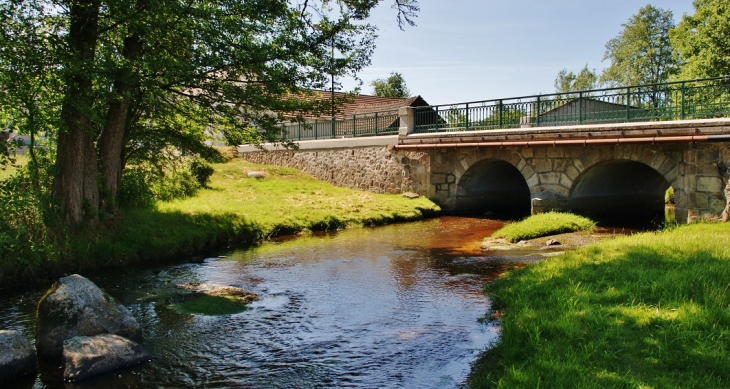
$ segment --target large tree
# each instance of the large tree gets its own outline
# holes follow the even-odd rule
[[[589,70],[587,63],[582,70],[577,74],[574,74],[573,72],[563,68],[558,74],[554,82],[554,85],[557,93],[564,93],[589,90],[598,88],[598,77],[595,72],[595,70]]]
[[[730,4],[725,0],[695,0],[693,4],[695,9],[695,15],[685,15],[680,23],[670,33],[672,45],[676,48],[685,62],[682,66],[680,78],[686,79],[723,76],[730,75],[730,28]]]
[[[397,72],[392,72],[388,78],[384,79],[377,79],[372,81],[371,84],[374,96],[398,98],[403,98],[410,97],[410,92],[406,85],[405,80],[401,74]]]
[[[624,86],[646,84],[653,84],[665,82],[678,73],[679,68],[678,61],[670,45],[669,32],[674,26],[673,15],[671,11],[648,5],[639,10],[627,23],[622,24],[623,28],[620,34],[607,43],[604,59],[610,61],[609,67],[605,69],[600,78],[600,82],[615,86]]]
[[[328,102],[315,98],[303,98],[313,89],[324,89],[330,74],[355,74],[368,64],[374,45],[374,28],[364,21],[379,0],[323,0],[317,1],[245,0],[163,0],[27,0],[0,2],[0,26],[3,38],[1,49],[18,55],[0,57],[0,90],[8,90],[9,72],[25,63],[43,62],[43,73],[34,78],[59,80],[61,86],[56,120],[44,130],[57,138],[56,174],[53,191],[66,220],[72,225],[95,224],[100,211],[115,211],[123,169],[128,162],[137,158],[153,158],[171,147],[183,153],[211,153],[204,145],[203,129],[218,128],[229,138],[257,143],[263,141],[283,141],[278,123],[283,115],[326,111]],[[399,24],[411,24],[418,9],[416,0],[395,0]],[[33,39],[26,42],[14,37],[10,27],[25,23],[32,28],[24,29]],[[42,60],[29,54],[44,52]],[[331,50],[336,50],[338,58],[332,59]]]

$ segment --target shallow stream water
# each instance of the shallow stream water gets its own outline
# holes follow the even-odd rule
[[[361,228],[269,242],[250,249],[233,251],[199,262],[160,267],[141,267],[84,274],[128,307],[144,329],[144,345],[153,357],[152,363],[72,384],[62,384],[59,366],[42,365],[39,375],[13,383],[19,387],[52,388],[60,387],[83,388],[235,387],[256,388],[460,388],[478,354],[498,338],[498,328],[478,321],[489,311],[490,302],[482,286],[502,272],[505,266],[523,259],[487,255],[480,250],[481,240],[503,224],[496,220],[444,217],[427,221],[374,228]],[[176,293],[176,283],[199,282],[238,286],[262,296],[242,313],[220,316],[198,316],[176,313],[168,298]],[[34,308],[49,284],[0,298],[0,328],[22,330],[32,340]]]

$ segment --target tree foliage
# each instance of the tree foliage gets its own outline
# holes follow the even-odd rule
[[[384,79],[377,79],[371,82],[371,87],[372,85],[374,95],[382,97],[403,98],[410,97],[410,90],[407,88],[405,80],[401,74],[397,72],[392,72],[388,78]]]
[[[205,145],[205,129],[219,129],[227,138],[256,143],[264,141],[285,142],[278,123],[284,117],[329,111],[329,101],[308,97],[313,89],[325,88],[329,74],[354,76],[369,63],[374,46],[375,28],[365,22],[371,9],[382,0],[296,0],[287,2],[276,0],[186,0],[30,0],[0,2],[0,100],[4,116],[10,116],[29,134],[43,133],[56,141],[57,154],[53,194],[70,225],[94,225],[102,212],[115,212],[124,168],[144,162],[163,169],[161,156],[195,154],[210,158],[216,153]],[[412,23],[418,8],[416,0],[395,0],[400,25]]]
[[[607,43],[604,59],[610,61],[609,67],[605,69],[600,78],[600,82],[615,86],[623,86],[645,84],[652,84],[665,82],[678,73],[679,64],[670,44],[669,31],[675,26],[672,11],[648,5],[639,10],[637,14],[632,16],[628,22],[622,25],[623,29],[620,34]]]
[[[695,0],[693,4],[695,9],[695,15],[685,15],[675,29],[670,32],[671,42],[685,62],[682,67],[680,78],[685,79],[713,77],[730,75],[730,23],[730,4],[724,0]]]
[[[557,93],[564,93],[596,89],[598,86],[598,77],[595,72],[595,70],[589,70],[587,63],[576,76],[571,70],[570,72],[566,69],[561,70],[555,80],[554,85]]]

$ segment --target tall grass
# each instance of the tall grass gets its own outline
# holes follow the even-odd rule
[[[521,240],[533,239],[545,236],[578,231],[591,230],[595,227],[596,223],[591,220],[584,217],[568,213],[552,212],[533,215],[521,221],[507,224],[503,227],[493,233],[491,237],[496,238],[506,238],[511,242],[517,242]]]
[[[486,287],[494,303],[494,309],[504,314],[501,320],[501,339],[475,366],[470,382],[473,388],[639,388],[730,388],[730,224],[699,224],[679,227],[668,231],[640,234],[599,243],[514,271]]]

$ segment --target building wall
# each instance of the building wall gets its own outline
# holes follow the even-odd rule
[[[429,154],[421,152],[407,152],[389,151],[386,146],[361,147],[311,150],[281,150],[246,152],[239,153],[244,160],[256,163],[284,166],[299,169],[319,179],[339,186],[379,193],[395,194],[409,192],[424,194],[429,190]]]

